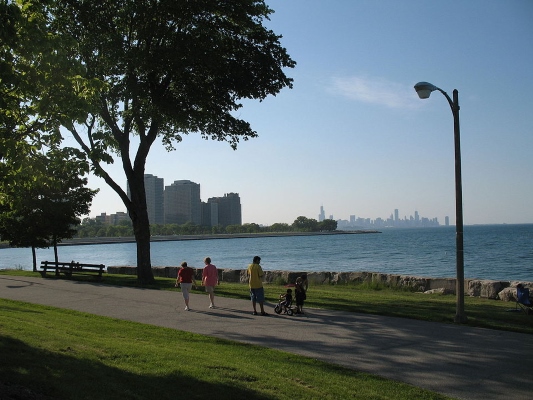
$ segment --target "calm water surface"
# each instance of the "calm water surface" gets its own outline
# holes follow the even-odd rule
[[[261,255],[264,270],[315,271],[365,271],[434,277],[455,277],[455,227],[439,227],[418,229],[386,229],[378,234],[289,237],[273,237],[176,241],[172,242],[156,242],[152,244],[152,266],[178,266],[183,260],[195,267],[202,267],[204,256],[210,256],[219,268],[243,269],[248,265],[254,255]],[[533,281],[533,224],[517,225],[464,226],[465,277],[498,280],[520,280]],[[60,261],[74,260],[89,263],[103,263],[107,266],[136,265],[136,249],[134,243],[58,247]],[[0,249],[0,268],[19,267],[32,270],[31,249]],[[37,249],[37,261],[53,260],[53,249]]]

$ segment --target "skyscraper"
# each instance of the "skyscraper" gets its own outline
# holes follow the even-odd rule
[[[210,216],[211,226],[218,225],[224,226],[233,225],[242,225],[242,213],[239,194],[235,193],[229,193],[224,195],[224,197],[216,197],[208,199],[208,204],[210,204],[209,210],[211,214]],[[218,213],[218,220],[216,224],[215,223],[214,213]],[[206,210],[205,206],[203,210]]]
[[[325,220],[325,212],[323,206],[321,206],[320,209],[320,213],[318,219],[319,223],[320,222]]]
[[[151,224],[164,224],[164,179],[150,174],[145,174],[144,179],[147,207],[149,220]]]
[[[189,221],[197,225],[202,225],[202,214],[200,194],[200,184],[195,183],[188,180],[179,180],[165,187],[164,196],[164,224],[185,224]]]
[[[213,201],[209,201],[206,203],[202,202],[202,226],[206,226],[211,227],[219,225],[218,208],[218,202]]]

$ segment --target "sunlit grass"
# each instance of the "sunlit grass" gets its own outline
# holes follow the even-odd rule
[[[182,398],[201,399],[214,397],[220,399],[441,399],[446,397],[408,385],[307,358],[261,347],[208,337],[196,334],[55,308],[7,300],[0,300],[0,380],[30,388],[34,391],[58,399],[171,399]]]

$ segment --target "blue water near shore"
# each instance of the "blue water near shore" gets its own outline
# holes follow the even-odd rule
[[[262,256],[262,265],[265,270],[310,271],[329,271],[334,272],[365,271],[431,277],[456,277],[456,266],[455,227],[446,227],[411,229],[384,229],[382,233],[320,236],[267,237],[176,241],[151,243],[152,266],[177,266],[184,260],[194,267],[202,267],[204,256],[210,256],[219,268],[243,269],[250,263],[253,255]],[[484,225],[464,227],[465,278],[533,281],[533,224],[518,225]],[[74,260],[87,263],[103,263],[107,266],[136,265],[136,248],[134,243],[59,246],[59,261]],[[19,267],[32,270],[31,249],[0,249],[0,268]],[[53,249],[37,249],[37,261],[53,260]]]

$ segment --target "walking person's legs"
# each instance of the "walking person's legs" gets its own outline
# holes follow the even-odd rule
[[[192,286],[192,283],[181,283],[181,287],[183,296],[185,303],[185,311],[189,311],[190,310],[189,305],[189,293]]]
[[[256,305],[257,301],[256,289],[250,289],[250,295],[252,303],[253,311],[253,315],[257,315]]]
[[[210,300],[210,304],[209,308],[213,308],[215,307],[214,300],[215,296],[214,291],[214,287],[212,286],[206,286],[206,291],[209,295]]]

